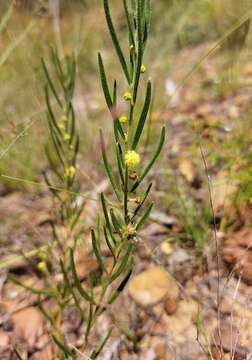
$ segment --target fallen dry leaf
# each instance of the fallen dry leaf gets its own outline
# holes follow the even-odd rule
[[[32,357],[31,360],[52,360],[53,358],[53,354],[54,354],[53,350],[53,346],[50,342],[50,344],[46,345],[44,349],[40,351],[35,353]]]
[[[169,314],[173,313],[176,309],[179,299],[179,289],[174,279],[161,267],[153,267],[139,274],[132,279],[129,285],[129,293],[130,295],[136,303],[144,307],[153,306],[165,300],[165,309]]]
[[[188,159],[182,159],[181,161],[180,159],[179,165],[178,167],[180,172],[189,183],[192,183],[195,177],[194,169],[193,166],[192,162]]]
[[[163,253],[168,256],[172,254],[174,251],[174,249],[171,243],[167,240],[166,240],[162,242],[160,246],[160,248],[162,252]]]
[[[249,354],[249,350],[245,347],[242,346],[236,341],[239,340],[239,335],[238,337],[239,332],[237,328],[232,324],[226,321],[221,323],[220,327],[220,331],[216,328],[213,335],[213,342],[212,344],[213,354],[216,360],[221,360],[221,348],[223,352],[233,356],[232,359],[237,360],[246,360]]]
[[[1,330],[0,331],[0,358],[1,360],[10,359],[11,355],[10,343],[11,343],[10,339],[10,335],[7,333]]]
[[[223,171],[218,174],[212,181],[212,197],[214,209],[215,213],[217,214],[221,213],[224,209],[224,208],[228,208],[233,205],[232,204],[232,196],[236,193],[238,185],[236,181],[232,180],[230,174],[228,174],[228,172]]]
[[[148,238],[152,238],[161,235],[167,235],[167,228],[164,226],[154,222],[149,225],[140,232],[141,236]]]
[[[197,335],[197,330],[194,324],[197,318],[198,310],[198,303],[193,300],[179,300],[177,311],[173,315],[164,317],[164,322],[167,330],[176,341],[181,342],[182,339],[187,339],[187,341],[191,340],[195,340]]]
[[[37,341],[43,333],[44,325],[44,321],[42,316],[40,312],[34,307],[29,307],[22,310],[12,315],[11,319],[12,319],[14,326],[14,334],[19,338],[23,338],[28,346],[28,351],[32,351],[35,349]]]
[[[252,229],[246,228],[232,234],[225,240],[223,248],[223,257],[225,261],[234,267],[235,273],[248,283],[252,283]]]

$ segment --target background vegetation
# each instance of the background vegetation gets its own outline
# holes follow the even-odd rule
[[[3,85],[1,100],[1,115],[3,128],[1,146],[2,152],[30,122],[34,123],[2,160],[1,165],[2,171],[6,173],[9,167],[13,176],[36,177],[43,167],[42,149],[46,136],[43,105],[41,95],[41,89],[38,85],[42,79],[40,63],[40,58],[48,55],[48,44],[54,44],[58,36],[55,32],[55,22],[51,16],[46,13],[36,13],[36,7],[43,6],[47,2],[27,2],[23,3],[34,3],[32,7],[18,6],[14,8],[12,15],[1,34],[1,54],[7,51],[8,58],[2,55],[1,68],[1,78]],[[156,106],[166,106],[167,99],[164,93],[164,72],[169,78],[169,73],[178,51],[182,48],[216,40],[245,13],[249,6],[249,1],[243,0],[238,2],[230,0],[214,1],[209,0],[177,1],[164,1],[160,0],[154,4],[153,14],[152,35],[150,49],[146,56],[151,68],[156,86]],[[102,18],[102,10],[100,1],[85,2],[77,1],[65,1],[62,5],[60,24],[62,42],[66,52],[75,51],[78,55],[79,68],[78,75],[78,88],[76,96],[76,101],[80,110],[79,122],[83,128],[86,121],[90,125],[85,130],[92,133],[93,127],[98,126],[104,114],[98,89],[96,55],[97,48],[104,49],[111,67],[116,71],[117,64],[112,61],[111,54],[111,45],[106,36],[107,32],[103,21],[95,21]],[[240,36],[235,33],[231,41],[234,48],[237,40],[238,47],[242,47],[246,37],[246,31],[240,30]],[[120,18],[123,10],[113,1],[116,17],[121,25],[119,29],[123,35],[125,23]],[[1,2],[2,14],[9,6],[8,1]],[[241,56],[240,52],[232,57],[233,61]],[[86,142],[93,137],[84,135]],[[246,40],[246,46],[249,46],[250,41],[249,36]],[[85,148],[88,154],[90,144],[86,144]],[[27,26],[31,26],[25,34]],[[221,53],[226,50],[222,46]],[[33,145],[36,138],[36,146]]]
[[[252,82],[250,13],[252,4],[250,0],[154,0],[153,4],[151,32],[143,62],[146,79],[150,76],[153,86],[153,96],[150,108],[149,122],[144,129],[140,152],[144,164],[156,149],[162,124],[166,129],[166,142],[157,167],[148,174],[153,180],[151,199],[155,201],[156,207],[146,231],[140,234],[140,242],[146,239],[145,250],[137,248],[137,272],[151,264],[162,263],[189,292],[193,282],[206,287],[214,283],[213,292],[218,297],[210,318],[219,319],[221,309],[218,286],[228,273],[227,267],[219,267],[223,259],[234,267],[238,262],[232,255],[250,247],[250,237],[245,234],[240,243],[232,238],[232,234],[250,230],[252,223],[251,210],[251,175],[252,171],[251,152],[251,90]],[[102,128],[104,137],[108,142],[106,151],[109,160],[114,151],[113,129],[100,82],[97,51],[102,53],[109,85],[116,79],[121,99],[128,89],[104,19],[102,0],[66,0],[57,2],[44,0],[18,0],[13,3],[7,0],[0,3],[0,82],[1,86],[0,107],[0,172],[1,176],[0,191],[3,200],[1,226],[0,255],[4,260],[1,269],[6,267],[13,254],[42,248],[50,236],[48,228],[40,235],[40,227],[52,225],[50,209],[59,209],[54,215],[61,232],[67,222],[77,219],[65,240],[64,259],[55,272],[50,267],[52,284],[56,272],[61,271],[67,283],[69,271],[72,276],[65,291],[77,307],[81,307],[69,285],[81,286],[76,278],[73,255],[69,258],[68,237],[72,239],[71,247],[79,242],[79,238],[87,238],[91,225],[100,230],[100,215],[106,206],[113,208],[113,203],[101,197],[102,207],[90,205],[88,201],[82,217],[82,201],[77,197],[48,200],[48,189],[41,185],[46,174],[54,171],[54,162],[60,161],[56,152],[48,162],[44,149],[49,149],[50,137],[57,127],[48,129],[48,106],[45,102],[44,85],[57,80],[57,66],[50,62],[51,49],[56,48],[60,58],[67,54],[71,75],[66,71],[61,84],[67,104],[71,103],[75,110],[74,145],[80,137],[80,146],[76,151],[61,137],[62,146],[69,146],[66,162],[58,177],[67,191],[87,192],[91,198],[104,190],[111,198],[112,191],[107,189],[101,155],[99,129]],[[128,47],[127,26],[122,4],[117,0],[111,0],[110,4],[120,44],[124,50]],[[128,341],[126,347],[129,354],[140,354],[137,338],[138,317],[120,330]],[[95,255],[105,279],[105,289],[108,283],[105,251],[102,247],[102,256],[94,232],[91,242],[96,251]],[[49,258],[39,251],[35,269],[42,278],[49,269],[43,267]],[[209,359],[216,359],[211,344],[211,332],[207,327],[203,345]],[[37,228],[30,218],[29,208],[33,202],[42,206]],[[240,279],[252,282],[251,271],[246,271],[251,264],[249,259],[244,262],[243,273],[236,273]],[[96,279],[87,276],[91,299],[97,296]],[[201,334],[205,334],[204,324],[194,318],[190,320]],[[50,100],[56,115],[66,108],[54,109],[58,99],[52,91]],[[144,103],[146,90],[143,83],[139,88],[139,104]],[[57,306],[68,308],[68,299],[62,306],[61,289],[57,289]],[[122,227],[129,225],[126,214],[117,234],[120,239],[124,238]],[[89,319],[92,324],[93,303],[86,294],[83,299],[89,301]],[[50,321],[60,339],[60,327],[56,322]],[[128,271],[123,268],[127,282],[132,270]],[[25,204],[20,205],[14,196],[21,197]],[[99,303],[95,303],[96,311],[104,310]],[[206,274],[214,282],[204,283]],[[135,111],[140,114],[142,106],[137,104]],[[116,170],[115,156],[110,168]],[[126,197],[122,179],[121,195]],[[29,226],[23,228],[22,215]],[[123,261],[118,246],[118,260]],[[64,87],[70,76],[69,88]],[[76,85],[73,94],[71,81]],[[54,241],[58,233],[53,230]],[[123,253],[128,261],[127,249]],[[65,347],[66,356],[71,349]],[[76,217],[75,209],[81,209]],[[40,300],[45,300],[42,291]],[[43,70],[41,59],[45,61]],[[59,200],[60,207],[55,206]]]

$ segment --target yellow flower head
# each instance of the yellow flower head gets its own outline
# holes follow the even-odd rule
[[[37,268],[41,271],[45,273],[48,271],[47,266],[47,264],[43,261],[42,261],[37,264]]]
[[[65,123],[69,120],[67,118],[65,115],[61,116],[60,121],[60,122]]]
[[[136,152],[133,150],[128,150],[125,154],[125,162],[129,169],[133,169],[137,167],[139,165],[140,161],[140,155]]]
[[[141,73],[145,73],[146,71],[146,67],[143,65],[141,65],[141,71],[140,69]]]
[[[66,127],[64,122],[62,121],[60,121],[59,124],[59,128],[64,131]]]
[[[131,101],[132,99],[132,94],[129,92],[125,92],[123,96],[124,100],[127,101]]]
[[[122,125],[123,124],[127,122],[127,116],[123,115],[119,117],[119,121]]]
[[[65,142],[68,142],[71,138],[70,134],[66,133],[66,135],[65,133],[63,138]]]
[[[76,168],[73,166],[69,166],[71,167],[66,168],[64,174],[64,175],[67,179],[68,177],[72,178],[76,173]]]
[[[60,117],[59,124],[59,128],[64,131],[65,131],[66,128],[66,124],[68,120],[66,116],[64,115]]]

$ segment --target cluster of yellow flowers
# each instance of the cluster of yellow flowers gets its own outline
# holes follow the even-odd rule
[[[63,134],[63,141],[69,144],[68,145],[69,150],[71,150],[73,149],[73,145],[69,143],[71,139],[71,135],[70,134],[66,132],[68,119],[67,120],[67,116],[63,115],[60,119],[58,125]],[[69,178],[73,178],[76,173],[76,169],[74,166],[70,166],[64,169],[64,176],[66,179]]]
[[[124,157],[126,165],[127,165],[129,169],[134,169],[139,165],[140,161],[140,156],[136,151],[132,150],[129,150],[125,153],[125,157]]]
[[[70,133],[69,135],[66,131],[67,123],[68,120],[66,116],[64,115],[60,118],[59,123],[59,125],[58,125],[61,131],[62,129],[63,135],[63,139],[65,142],[69,142],[71,138]]]
[[[141,67],[141,71],[140,69],[141,73],[145,73],[146,72],[146,68],[143,64]]]
[[[127,101],[131,101],[132,99],[132,93],[130,92],[125,92],[123,96],[124,100]]]
[[[122,125],[123,124],[127,122],[127,116],[123,115],[119,117],[119,121]]]
[[[70,166],[66,168],[64,172],[64,177],[67,178],[72,178],[76,173],[76,168],[74,166]]]
[[[37,269],[46,274],[48,274],[48,270],[47,265],[45,261],[40,261],[37,265]]]
[[[64,131],[66,130],[67,117],[64,115],[60,118],[59,124],[59,128]]]
[[[65,142],[68,142],[71,138],[70,134],[66,133],[65,133],[63,138]]]

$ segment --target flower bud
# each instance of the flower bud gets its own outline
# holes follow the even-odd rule
[[[66,133],[66,135],[65,133],[63,138],[65,142],[68,142],[71,138],[70,134]]]
[[[42,272],[47,274],[48,272],[47,264],[43,261],[42,261],[38,263],[37,266],[38,270],[40,270]]]
[[[73,166],[69,166],[71,167],[66,168],[64,172],[64,177],[67,178],[72,178],[76,173],[76,168]]]
[[[145,73],[146,71],[146,67],[143,65],[141,65],[141,70],[140,68],[141,73]]]
[[[132,94],[129,92],[125,92],[123,96],[124,100],[127,101],[131,101],[132,99]]]
[[[122,125],[123,124],[127,122],[127,116],[123,115],[119,117],[119,121]]]

